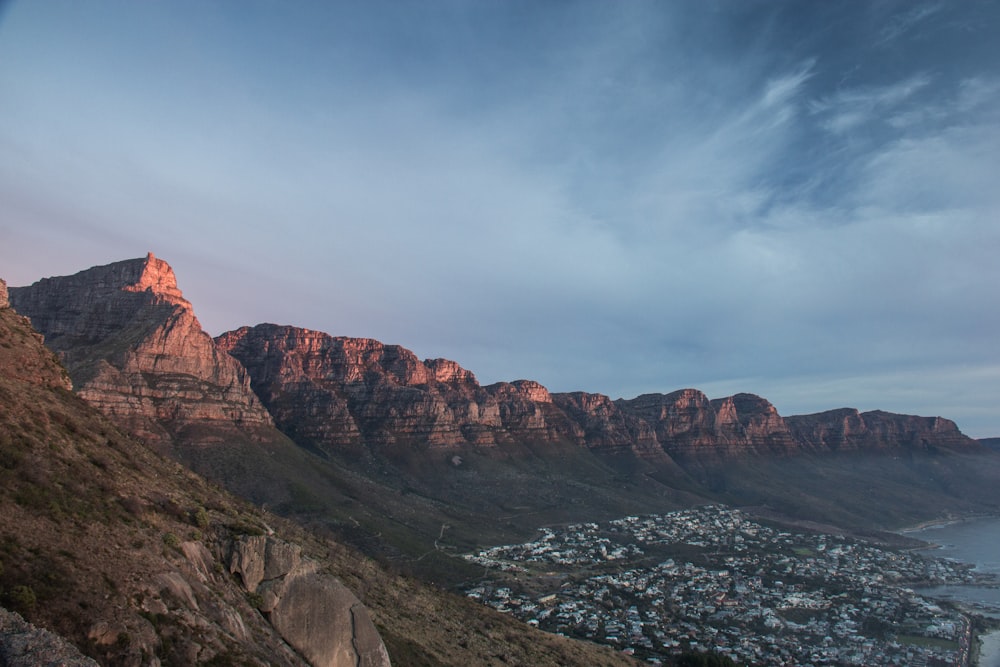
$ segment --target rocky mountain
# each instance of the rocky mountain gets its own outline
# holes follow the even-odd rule
[[[109,664],[193,663],[224,659],[242,664],[339,665],[347,658],[388,666],[385,649],[364,606],[317,561],[302,553],[302,547],[275,536],[260,539],[244,534],[267,530],[261,519],[191,473],[133,442],[67,388],[66,373],[27,321],[6,307],[0,310],[0,517],[0,601],[69,637],[91,656]],[[274,601],[255,605],[271,615],[265,618],[248,600],[258,584],[229,574],[246,572],[248,562],[266,563],[272,590],[280,590]],[[274,567],[266,556],[281,549],[295,556]],[[7,616],[10,633],[32,632]],[[299,580],[318,582],[306,590],[291,584]]]
[[[388,561],[437,571],[448,582],[464,575],[451,554],[481,544],[525,537],[540,524],[663,510],[707,500],[774,508],[798,516],[888,527],[953,511],[986,511],[1000,506],[992,476],[1000,466],[990,449],[962,435],[950,420],[847,410],[784,418],[766,399],[750,394],[711,399],[696,388],[619,400],[586,392],[552,393],[531,379],[481,385],[473,373],[446,359],[421,360],[404,347],[269,323],[239,329],[212,339],[200,327],[169,266],[151,255],[9,290],[11,303],[29,317],[68,366],[76,391],[127,430],[253,502],[315,522]]]
[[[953,421],[939,417],[923,417],[876,411],[861,413],[854,409],[844,408],[810,415],[787,417],[785,421],[795,439],[805,447],[835,451],[931,451],[942,448],[958,451],[982,452],[982,444],[964,435]]]
[[[653,462],[701,463],[756,456],[787,456],[804,453],[938,447],[974,451],[981,447],[946,419],[843,410],[783,419],[766,399],[747,393],[711,400],[697,389],[684,389],[667,394],[651,394],[614,401],[603,395],[583,393],[551,394],[541,385],[528,379],[481,386],[471,372],[448,360],[421,360],[404,348],[368,339],[344,338],[289,326],[264,324],[225,333],[215,341],[248,369],[252,385],[280,429],[302,445],[328,453],[347,446],[403,444],[435,448],[467,446],[494,447],[517,441],[564,442],[604,453],[630,453]]]
[[[389,665],[427,665],[572,664],[625,665],[633,662],[606,649],[540,633],[465,599],[389,573],[358,553],[240,500],[132,438],[69,388],[67,373],[25,317],[0,307],[0,603],[16,614],[0,610],[0,653],[5,664],[89,664],[73,647],[104,665]]]
[[[149,444],[164,449],[190,431],[208,432],[229,430],[235,423],[245,432],[273,425],[271,418],[250,389],[246,372],[236,361],[221,352],[201,327],[190,304],[183,297],[170,266],[150,254],[146,258],[125,261],[86,270],[72,276],[43,279],[28,288],[10,288],[10,300],[18,312],[29,317],[67,367],[78,394]]]

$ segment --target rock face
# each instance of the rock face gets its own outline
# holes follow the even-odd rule
[[[794,438],[805,447],[820,450],[843,451],[886,451],[900,448],[909,451],[933,451],[941,448],[972,452],[981,450],[981,444],[963,435],[953,421],[939,417],[923,417],[876,411],[861,413],[854,409],[845,408],[808,415],[794,416],[785,419]]]
[[[837,440],[806,428],[807,418],[796,418],[794,429],[766,399],[747,393],[711,400],[697,389],[684,389],[667,394],[647,394],[633,399],[612,401],[604,395],[581,392],[552,394],[536,382],[525,380],[481,386],[472,373],[451,361],[439,359],[421,361],[407,349],[368,339],[346,338],[294,327],[263,324],[226,333],[216,339],[219,346],[241,362],[250,374],[252,386],[273,416],[277,425],[297,443],[328,454],[365,446],[400,445],[431,448],[500,447],[511,442],[567,443],[612,455],[629,453],[647,461],[712,462],[756,456],[788,456],[803,452],[830,452],[845,449]],[[949,447],[976,447],[975,443],[941,421],[934,428],[918,421],[869,413],[866,433],[879,435],[854,439],[854,448],[864,449],[922,438]]]
[[[0,608],[0,663],[6,667],[36,667],[40,665],[58,665],[62,667],[99,667],[97,662],[82,655],[76,647],[57,635],[46,630],[37,628],[23,620],[19,614]]]
[[[2,279],[0,279],[0,309],[8,308],[10,306],[9,301],[8,290],[6,282]]]
[[[322,572],[317,563],[302,558],[300,547],[268,536],[244,536],[233,543],[229,561],[230,572],[240,576],[247,591],[258,596],[260,609],[283,638],[315,667],[389,667],[390,661],[386,649],[364,606],[346,587],[333,577]]]
[[[18,312],[27,316],[66,365],[78,393],[128,430],[161,449],[193,430],[209,441],[212,429],[270,427],[274,422],[249,387],[249,379],[240,364],[216,347],[210,336],[203,331],[190,305],[183,297],[170,266],[150,254],[144,258],[124,261],[86,270],[72,276],[43,279],[30,286],[9,289],[11,303]]]
[[[127,665],[198,664],[282,665],[286,667],[339,664],[323,656],[362,654],[373,665],[388,665],[370,657],[385,653],[363,606],[303,555],[303,547],[275,536],[248,536],[266,531],[263,514],[123,434],[103,415],[66,389],[58,361],[26,319],[9,308],[0,310],[0,541],[4,546],[0,582],[6,604],[26,615],[37,628],[0,608],[0,665],[97,665],[40,628],[57,629],[101,664]],[[295,639],[249,605],[245,581],[260,563],[254,590],[274,587],[294,576],[350,601],[346,612],[330,604],[311,604],[312,593],[288,588],[275,597],[274,611],[294,626]],[[228,571],[234,541],[247,544],[239,578]],[[293,532],[310,553],[322,553],[330,545]],[[353,629],[332,634],[331,627]],[[287,524],[277,523],[279,531],[290,530]],[[355,625],[344,625],[345,613]]]
[[[319,451],[360,444],[402,444],[435,447],[452,447],[468,444],[489,447],[516,439],[545,440],[582,437],[582,431],[555,406],[547,390],[536,382],[522,381],[481,386],[473,374],[451,361],[440,359],[421,361],[407,349],[368,339],[338,337],[297,327],[264,324],[229,332],[216,339],[219,346],[241,362],[249,370],[253,388],[274,417],[276,424],[295,441]]]
[[[224,441],[235,429],[245,435],[275,425],[301,447],[326,455],[375,447],[436,448],[500,448],[511,443],[565,443],[612,456],[627,454],[649,461],[710,462],[757,456],[775,456],[909,446],[974,449],[977,445],[946,420],[841,411],[784,419],[767,400],[749,393],[711,400],[695,388],[612,401],[606,396],[581,392],[554,394],[530,379],[481,386],[473,373],[446,359],[420,360],[407,349],[369,339],[338,337],[297,327],[263,324],[226,333],[213,341],[200,327],[168,264],[151,256],[93,268],[69,277],[43,279],[30,287],[10,288],[10,302],[44,334],[48,345],[64,359],[79,394],[131,431],[154,443]]]

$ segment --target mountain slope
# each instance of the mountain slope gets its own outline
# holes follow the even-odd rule
[[[167,264],[149,256],[11,289],[11,300],[33,318],[68,364],[78,391],[127,428],[133,428],[193,468],[259,504],[307,520],[395,566],[453,583],[474,574],[452,556],[482,545],[522,540],[540,525],[658,511],[709,501],[756,506],[805,519],[819,519],[857,528],[888,528],[956,513],[995,511],[1000,505],[1000,455],[964,435],[947,419],[839,410],[784,419],[766,399],[749,393],[713,399],[694,388],[617,400],[583,392],[553,394],[529,379],[481,386],[471,372],[446,359],[421,360],[403,347],[268,323],[225,333],[213,341],[200,329]]]
[[[465,599],[389,573],[352,550],[310,534],[295,525],[244,503],[127,436],[99,412],[67,389],[67,373],[26,320],[0,302],[0,601],[38,625],[63,635],[104,665],[268,664],[273,665],[325,664],[316,655],[342,627],[363,628],[364,613],[335,581],[341,580],[362,597],[396,665],[634,664],[603,648],[541,633]],[[316,627],[320,638],[304,641],[291,635],[283,638],[278,615],[294,619],[295,608],[310,606],[316,595],[301,593],[299,581],[310,591],[325,589],[351,620],[345,624],[328,605],[318,619],[293,621],[293,628]],[[357,634],[334,646],[363,646],[375,636]],[[377,666],[378,643],[364,664]]]

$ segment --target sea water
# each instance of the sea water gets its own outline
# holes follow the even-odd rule
[[[939,546],[927,551],[928,555],[956,560],[974,565],[977,572],[994,574],[1000,579],[1000,518],[987,518],[933,526],[919,530],[905,531],[906,535],[932,543]],[[948,599],[967,604],[980,613],[1000,618],[1000,587],[990,586],[937,586],[918,589],[916,591],[926,596]],[[1000,667],[1000,632],[995,632],[983,636],[979,667]]]

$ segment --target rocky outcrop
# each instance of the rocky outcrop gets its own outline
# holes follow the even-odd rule
[[[160,448],[197,430],[202,441],[219,440],[219,429],[272,427],[273,421],[250,389],[246,371],[216,345],[201,327],[190,305],[183,297],[170,266],[150,254],[143,258],[92,268],[70,276],[43,279],[30,286],[9,288],[11,303],[19,313],[27,316],[66,365],[78,394],[128,430]]]
[[[923,422],[919,418],[843,411],[786,419],[767,400],[747,393],[712,400],[695,388],[614,401],[603,395],[580,392],[552,395],[543,385],[527,379],[481,386],[473,373],[446,359],[419,360],[409,349],[369,339],[340,337],[297,327],[263,324],[225,333],[214,341],[202,330],[167,263],[150,255],[10,290],[12,305],[28,316],[64,360],[80,395],[148,442],[223,441],[234,428],[244,435],[276,425],[301,447],[327,455],[387,446],[410,448],[494,448],[512,444],[566,443],[606,454],[630,454],[648,460],[719,461],[735,458],[906,446],[975,447],[946,420]]]
[[[581,426],[584,441],[588,447],[599,451],[616,454],[631,453],[645,459],[660,460],[668,458],[650,423],[636,415],[622,410],[618,404],[605,395],[582,392],[553,394],[553,401],[567,416]]]
[[[556,407],[548,391],[535,381],[519,381],[481,386],[473,374],[454,362],[441,359],[421,361],[408,349],[368,339],[339,337],[296,327],[263,324],[225,333],[216,339],[219,346],[245,365],[251,377],[252,386],[284,432],[303,445],[323,452],[362,443],[378,445],[393,444],[439,447],[471,445],[488,447],[518,439],[537,440],[580,439],[583,432]]]
[[[0,309],[0,346],[7,350],[18,350],[18,355],[0,355],[0,374],[9,379],[37,384],[48,388],[71,389],[72,385],[66,370],[59,362],[55,354],[44,346],[43,337],[32,329],[28,320],[9,308]]]
[[[245,536],[234,541],[229,558],[229,572],[239,576],[246,590],[255,596],[258,608],[267,618],[280,635],[314,667],[388,667],[391,661],[365,606],[338,580],[322,571],[316,562],[303,558],[299,546],[267,536]]]
[[[10,307],[9,300],[8,290],[6,282],[2,279],[0,279],[0,309],[4,309]]]
[[[974,452],[982,450],[982,445],[961,433],[953,421],[939,417],[924,417],[889,413],[882,411],[860,412],[850,407],[813,414],[789,417],[785,419],[796,442],[805,448],[823,451],[886,451],[895,450],[928,452],[943,449]]]
[[[92,659],[85,656],[73,645],[61,637],[44,629],[40,629],[25,621],[19,614],[0,608],[0,665],[7,667],[37,667],[41,665],[57,665],[61,667],[98,667],[98,663]]]
[[[421,361],[407,349],[368,339],[346,338],[294,327],[263,324],[222,334],[216,343],[246,366],[254,388],[280,428],[295,441],[316,451],[334,454],[347,448],[387,445],[448,448],[468,446],[495,447],[518,442],[567,443],[608,454],[629,453],[650,461],[713,462],[756,456],[789,456],[804,452],[827,452],[845,449],[836,439],[809,431],[801,417],[794,430],[769,401],[747,392],[713,400],[697,389],[683,389],[667,394],[646,394],[633,399],[612,401],[604,395],[581,392],[553,394],[537,382],[524,380],[481,386],[471,372],[451,361],[440,359]],[[965,447],[972,441],[940,424],[933,428],[908,419],[894,420],[883,417],[872,422],[879,436],[851,440],[854,447],[878,447],[880,442],[903,444],[917,437],[948,447]]]
[[[787,455],[796,452],[796,444],[776,409],[766,400],[751,394],[739,394],[729,397],[711,400],[697,389],[683,389],[667,394],[646,394],[630,400],[618,400],[617,404],[623,412],[633,415],[650,425],[658,442],[670,456],[680,461],[711,460],[758,455]]]

